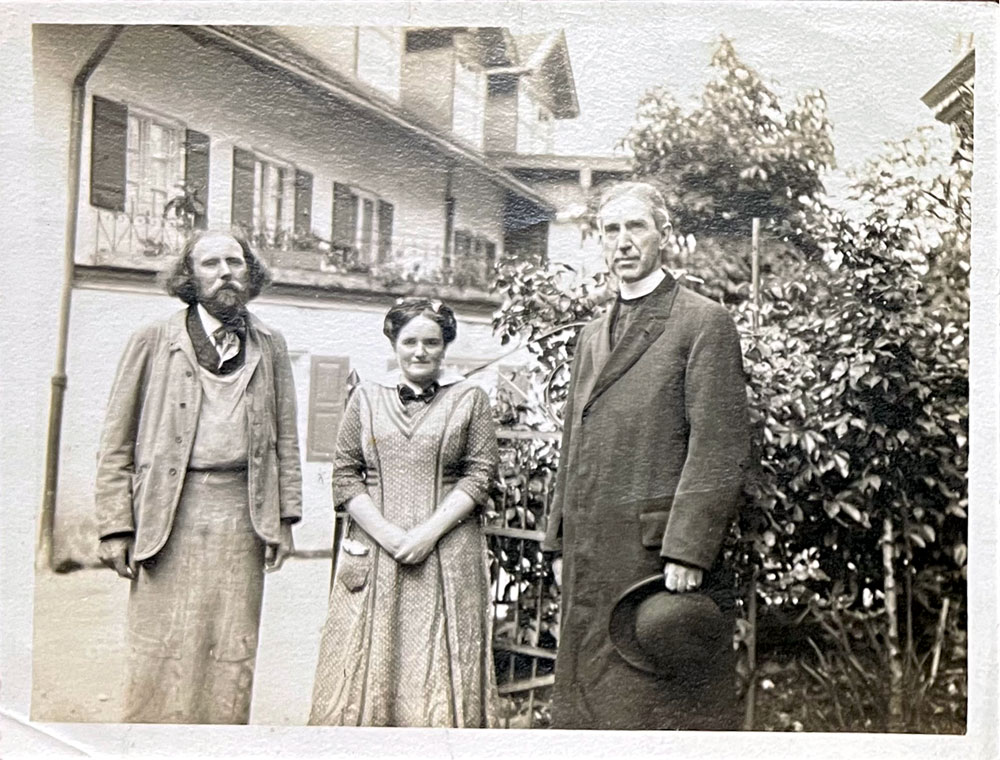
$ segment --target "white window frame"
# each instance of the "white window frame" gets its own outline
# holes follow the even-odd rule
[[[179,186],[185,179],[186,160],[184,147],[187,125],[178,119],[163,115],[152,110],[129,102],[124,102],[127,114],[125,204],[126,212],[131,216],[143,216],[157,219],[162,218],[164,206],[181,191]],[[172,156],[153,156],[150,140],[151,129],[154,125],[161,129],[175,134]],[[152,161],[172,161],[173,165],[165,170],[167,186],[157,187],[152,184]],[[139,139],[137,146],[133,138],[133,123],[137,123]],[[140,176],[135,178],[134,163],[138,164]]]
[[[254,233],[274,246],[278,245],[279,232],[285,233],[284,237],[290,241],[293,232],[295,195],[295,176],[296,166],[288,161],[252,147],[248,150],[254,155],[254,189],[252,223]],[[265,201],[267,174],[268,169],[274,169],[273,176],[280,182],[283,172],[286,180],[280,189],[280,194],[275,197],[273,214],[269,214]]]

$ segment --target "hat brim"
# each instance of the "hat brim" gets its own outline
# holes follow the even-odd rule
[[[620,656],[631,666],[648,673],[657,675],[661,672],[640,646],[636,637],[634,623],[638,606],[646,599],[659,592],[671,593],[665,588],[663,574],[656,574],[636,582],[623,592],[613,606],[609,616],[608,629],[610,640]]]

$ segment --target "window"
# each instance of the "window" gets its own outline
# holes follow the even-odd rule
[[[306,446],[306,461],[331,461],[335,452],[337,433],[347,399],[350,363],[347,357],[311,356],[309,392],[308,426]]]
[[[312,176],[305,172],[299,172],[286,162],[243,149],[234,148],[233,165],[232,222],[252,235],[256,244],[266,248],[290,248],[292,233],[299,233],[311,220]]]
[[[454,271],[453,282],[460,286],[473,286],[483,288],[487,287],[493,274],[494,266],[496,262],[496,245],[486,237],[476,235],[464,230],[456,230],[454,237],[454,258],[451,264]]]
[[[420,29],[406,32],[405,47],[407,53],[411,53],[452,47],[454,30],[450,29]]]
[[[155,115],[137,107],[94,96],[92,106],[90,203],[97,208],[126,213],[130,218],[145,217],[160,219],[167,204],[181,193],[184,186],[200,205],[194,221],[196,226],[204,227],[206,216],[210,142],[207,135],[186,128],[178,121],[165,116]]]
[[[360,268],[367,268],[374,264],[386,262],[392,258],[392,241],[394,214],[394,205],[369,192],[334,182],[333,205],[333,240],[336,247],[357,257],[353,263]]]
[[[128,115],[126,190],[126,209],[131,213],[144,215],[161,216],[169,199],[178,192],[179,186],[183,181],[184,157],[183,149],[184,133],[182,129],[130,111]]]

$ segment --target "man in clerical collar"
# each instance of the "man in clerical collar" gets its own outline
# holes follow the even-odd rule
[[[637,658],[619,648],[608,623],[626,591],[642,581],[653,582],[670,613],[656,619],[697,625],[731,613],[725,590],[732,587],[732,574],[718,561],[722,539],[737,509],[749,448],[746,390],[739,336],[726,308],[681,286],[662,266],[672,227],[662,194],[651,184],[629,181],[607,189],[599,200],[598,221],[607,266],[620,283],[620,295],[610,310],[581,330],[573,361],[555,495],[543,548],[561,553],[562,615],[552,708],[554,728],[651,729],[722,729],[736,727],[733,648],[699,638],[689,630],[657,631],[658,640],[696,640],[679,669],[636,668]]]
[[[294,385],[284,337],[248,312],[246,306],[269,282],[269,274],[240,233],[228,232],[195,233],[185,246],[165,285],[168,292],[188,305],[168,319],[140,329],[129,340],[112,387],[100,449],[96,485],[101,560],[130,582],[123,722],[244,723],[248,720],[262,599],[264,570],[278,569],[293,548],[291,526],[301,518],[301,481]]]

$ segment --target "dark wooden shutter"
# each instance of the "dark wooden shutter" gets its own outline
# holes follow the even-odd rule
[[[234,148],[233,153],[232,208],[232,224],[243,229],[247,233],[251,233],[253,229],[254,187],[254,179],[255,159],[252,152],[238,148]]]
[[[468,260],[471,254],[472,237],[467,233],[462,231],[455,231],[455,257],[456,261]]]
[[[335,245],[347,248],[353,247],[357,228],[357,197],[348,186],[338,183],[334,183],[333,204],[333,241]]]
[[[208,198],[210,141],[208,135],[189,129],[186,131],[185,148],[185,186],[193,195],[198,204],[198,211],[195,215],[195,228],[204,229],[207,225],[207,210]]]
[[[92,100],[92,119],[90,185],[90,202],[92,206],[119,211],[125,211],[128,113],[125,105],[95,95]]]
[[[306,457],[308,461],[331,461],[334,455],[338,429],[345,405],[347,389],[346,385],[349,372],[349,359],[344,357],[314,356],[311,358],[310,391]]]
[[[294,232],[296,236],[305,236],[310,234],[312,230],[311,214],[312,208],[313,177],[311,173],[296,169],[295,176],[295,197],[294,220]]]
[[[378,262],[384,262],[392,259],[392,242],[393,226],[394,208],[393,204],[385,201],[379,200],[377,213],[378,219]]]

